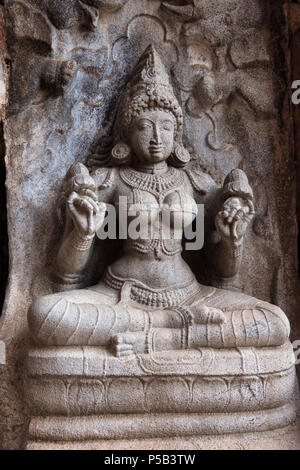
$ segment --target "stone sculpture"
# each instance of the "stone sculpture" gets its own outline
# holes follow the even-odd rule
[[[221,278],[233,278],[238,272],[243,256],[243,241],[254,214],[253,193],[245,173],[239,169],[233,170],[225,179],[224,186],[220,189],[209,175],[199,170],[183,144],[183,114],[161,60],[153,46],[149,46],[138,63],[122,97],[114,127],[113,145],[108,159],[99,155],[93,158],[94,170],[90,173],[83,164],[74,164],[68,172],[66,186],[66,229],[56,262],[56,275],[62,287],[61,292],[42,297],[33,302],[28,317],[30,332],[36,347],[29,352],[29,397],[33,416],[30,427],[31,440],[88,440],[97,437],[111,438],[131,435],[136,438],[145,430],[140,417],[149,421],[149,436],[203,433],[239,432],[284,426],[294,419],[293,401],[295,381],[292,351],[289,341],[289,322],[280,307],[241,293],[199,284],[191,269],[182,258],[182,239],[172,236],[168,239],[163,237],[163,211],[169,212],[172,230],[176,214],[180,214],[186,226],[197,216],[197,203],[204,204],[206,217],[205,258],[208,265]],[[128,216],[138,206],[143,226],[149,224],[149,210],[154,211],[159,235],[151,238],[126,239],[121,257],[107,268],[105,275],[92,287],[85,287],[86,272],[97,243],[96,234],[103,224],[107,204],[119,206],[121,198],[126,198]],[[170,413],[166,429],[164,413]],[[165,392],[168,397],[167,403],[161,397]]]
[[[216,347],[255,346],[280,346],[289,338],[289,323],[279,308],[245,295],[198,285],[193,273],[181,257],[182,240],[147,239],[129,240],[125,243],[124,254],[108,270],[101,282],[91,288],[56,294],[38,299],[33,305],[29,314],[30,330],[39,345],[83,345],[108,346],[114,338],[118,355],[147,352],[151,343],[155,351],[209,346]],[[197,212],[196,199],[200,201],[203,194],[213,198],[218,190],[207,174],[197,174],[191,180],[183,168],[190,160],[189,154],[182,144],[183,116],[160,59],[151,46],[143,56],[128,86],[121,104],[116,125],[116,143],[112,151],[112,163],[116,168],[97,171],[90,176],[88,170],[81,164],[74,165],[69,172],[68,216],[74,227],[65,235],[57,260],[57,274],[66,285],[80,285],[93,248],[96,233],[104,222],[105,202],[117,204],[120,196],[126,196],[129,205],[140,204],[145,206],[145,224],[149,218],[148,206],[157,205],[157,218],[165,206],[171,213],[177,210],[186,211],[195,216]],[[221,277],[232,277],[237,274],[242,255],[244,234],[254,214],[253,195],[246,176],[240,169],[228,174],[222,192],[223,206],[212,204],[219,239],[210,250],[210,260]],[[209,345],[204,331],[208,324],[213,338]],[[190,338],[182,339],[188,325]]]

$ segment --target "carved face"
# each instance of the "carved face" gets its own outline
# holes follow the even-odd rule
[[[139,115],[132,123],[130,134],[130,141],[133,152],[140,161],[146,163],[158,163],[167,160],[173,151],[174,146],[175,124],[175,119],[172,114],[166,111],[157,109],[159,110],[148,110],[141,113]]]

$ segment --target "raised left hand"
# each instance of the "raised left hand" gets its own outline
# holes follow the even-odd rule
[[[241,242],[255,213],[253,202],[251,200],[238,197],[229,197],[224,203],[222,211],[219,212],[216,217],[215,222],[217,230],[223,241],[233,245]]]

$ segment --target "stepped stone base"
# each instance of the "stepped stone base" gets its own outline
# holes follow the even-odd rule
[[[167,438],[124,440],[100,440],[59,442],[39,441],[41,442],[29,441],[27,448],[29,450],[101,450],[106,451],[127,450],[146,450],[150,451],[169,450],[180,450],[191,451],[191,455],[196,450],[300,450],[300,418],[298,418],[297,423],[283,428],[272,431],[251,433],[235,434],[219,436],[199,436],[171,438]]]
[[[29,431],[29,448],[47,443],[71,442],[75,445],[79,442],[91,443],[100,440],[168,438],[203,435],[225,435],[235,433],[263,432],[288,426],[295,421],[295,406],[296,382],[293,350],[289,342],[277,348],[242,348],[227,350],[206,349],[136,356],[120,359],[113,356],[106,350],[93,347],[32,349],[28,358],[28,401],[32,415]]]

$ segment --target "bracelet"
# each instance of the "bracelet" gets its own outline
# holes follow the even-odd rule
[[[241,244],[239,245],[235,245],[231,246],[231,257],[234,258],[239,258],[241,256],[242,252],[243,245]]]
[[[94,238],[94,234],[93,236],[88,236],[84,237],[80,236],[75,230],[72,234],[71,239],[71,245],[75,250],[84,252],[85,251],[89,250],[92,244]]]

